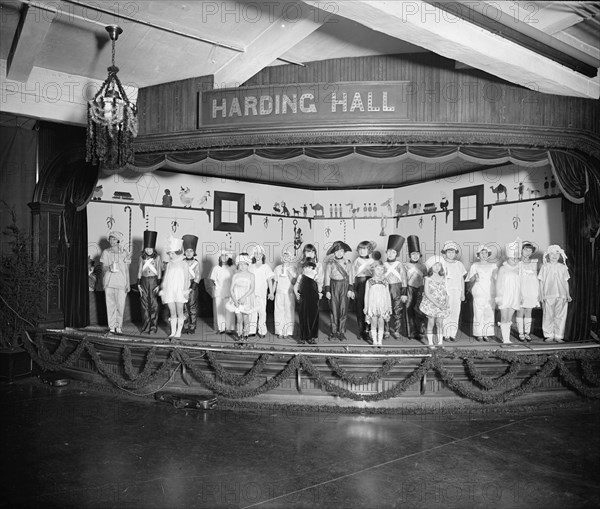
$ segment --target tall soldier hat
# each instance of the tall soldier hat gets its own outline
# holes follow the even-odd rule
[[[408,252],[409,254],[413,252],[417,252],[421,254],[419,237],[415,235],[411,235],[407,237]]]
[[[143,247],[144,249],[149,248],[154,249],[156,248],[157,232],[155,231],[145,230],[143,234]]]
[[[388,242],[386,250],[392,249],[396,251],[397,254],[399,254],[405,242],[405,238],[400,235],[394,234],[388,236]]]
[[[191,249],[194,251],[194,255],[196,254],[196,250],[198,241],[198,237],[193,235],[184,235],[182,236],[183,244],[183,250]]]

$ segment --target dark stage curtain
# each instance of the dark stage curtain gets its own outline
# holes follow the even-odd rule
[[[77,328],[88,326],[89,319],[88,254],[87,216],[86,206],[91,198],[98,179],[98,168],[88,164],[78,165],[72,168],[73,177],[68,188],[63,219],[64,229],[62,233],[60,246],[65,273],[63,286],[64,318],[65,326]]]
[[[550,150],[550,159],[553,173],[564,195],[563,204],[565,227],[565,251],[568,257],[567,264],[570,274],[570,290],[573,301],[569,307],[566,329],[565,339],[571,341],[587,340],[590,336],[591,315],[599,316],[600,308],[597,292],[600,284],[598,252],[593,241],[600,223],[600,181],[598,177],[600,170],[598,161],[585,160],[569,153]]]

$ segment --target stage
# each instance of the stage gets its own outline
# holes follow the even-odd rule
[[[367,411],[380,412],[405,410],[407,406],[441,402],[445,405],[502,405],[512,401],[551,400],[555,397],[600,398],[600,345],[597,341],[548,343],[536,336],[527,344],[512,337],[513,343],[504,345],[498,338],[487,342],[478,342],[462,330],[456,340],[433,348],[424,344],[425,340],[389,339],[379,348],[367,343],[349,330],[346,341],[329,341],[322,326],[317,345],[303,344],[292,338],[279,338],[270,332],[264,337],[251,337],[249,343],[240,346],[230,334],[218,334],[210,323],[200,320],[195,334],[171,340],[163,323],[156,334],[140,334],[138,325],[125,323],[122,336],[111,334],[103,326],[91,326],[81,329],[41,329],[30,331],[26,349],[43,372],[55,373],[145,397],[167,392],[191,396],[216,396],[221,405],[239,407],[267,404],[319,407],[329,410]],[[326,313],[321,313],[321,321],[327,321]]]

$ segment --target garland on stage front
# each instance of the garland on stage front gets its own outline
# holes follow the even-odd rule
[[[340,397],[354,401],[373,402],[398,397],[411,387],[423,382],[428,373],[433,373],[454,392],[479,403],[492,404],[510,401],[532,391],[557,372],[559,380],[568,388],[588,398],[600,399],[600,376],[590,361],[600,362],[599,349],[561,351],[556,353],[521,356],[511,352],[452,351],[437,350],[423,356],[416,366],[404,364],[397,358],[385,360],[380,367],[364,376],[356,376],[340,365],[340,359],[327,355],[326,360],[332,371],[323,374],[309,356],[290,354],[283,367],[277,367],[278,372],[270,378],[262,374],[274,355],[260,354],[247,374],[239,375],[228,372],[219,361],[215,351],[202,351],[202,357],[206,358],[208,367],[201,367],[184,347],[172,347],[161,362],[157,361],[157,347],[147,350],[142,369],[134,368],[130,346],[124,345],[121,350],[125,376],[120,375],[116,365],[104,362],[93,341],[85,337],[67,354],[69,340],[63,335],[54,353],[50,353],[45,344],[43,334],[37,333],[34,340],[25,341],[24,345],[30,356],[43,370],[57,371],[74,367],[84,352],[88,354],[99,372],[118,388],[129,391],[168,382],[178,368],[190,370],[198,382],[218,396],[229,399],[242,399],[258,396],[278,387],[285,381],[304,372],[323,390]],[[394,368],[413,369],[406,377],[390,387],[375,393],[365,394],[360,388],[377,382],[382,388],[386,378]],[[479,360],[509,363],[504,373],[495,378],[485,376],[475,362]],[[450,372],[448,361],[462,360],[465,366],[466,381],[458,380],[456,372],[456,363],[451,364],[454,372]],[[517,378],[524,365],[536,370],[523,379]],[[574,361],[580,368],[581,374],[574,373],[564,361]]]

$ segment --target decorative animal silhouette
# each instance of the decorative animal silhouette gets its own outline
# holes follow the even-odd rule
[[[406,203],[402,205],[398,204],[396,206],[396,215],[399,216],[403,216],[408,215],[408,213],[410,209],[410,201],[407,201]]]
[[[262,210],[261,209],[261,205],[257,202],[255,202],[255,204],[253,206],[253,210],[258,211]]]
[[[203,208],[207,201],[209,196],[211,195],[210,192],[211,191],[206,191],[204,195],[199,199],[199,207],[202,208]]]
[[[498,184],[498,186],[494,187],[495,186],[490,186],[492,192],[496,194],[496,202],[500,201],[500,194],[504,192],[504,201],[507,201],[507,188],[502,184]]]
[[[392,208],[391,204],[392,198],[388,198],[387,200],[382,203],[381,204],[382,207],[387,207],[389,215],[393,214],[392,213]]]
[[[312,205],[314,204],[309,204],[309,205],[314,212],[315,217],[320,215],[320,216],[324,217],[324,207],[320,204],[316,203],[318,204]]]
[[[355,218],[360,210],[360,206],[355,208],[353,202],[350,202],[345,205],[349,207],[349,213],[351,217]]]
[[[447,198],[445,196],[442,201],[441,201],[439,205],[441,210],[446,211],[448,210],[449,202]]]
[[[281,203],[282,213],[283,214],[287,216],[290,216],[290,213],[287,207],[285,202],[282,201]]]
[[[280,205],[279,202],[276,202],[273,207],[273,210],[278,213],[282,212],[281,211]]]
[[[190,208],[194,198],[193,197],[189,195],[190,191],[190,189],[186,187],[181,187],[180,192],[180,200],[181,202],[186,208]]]
[[[300,212],[300,211],[294,208],[292,208],[292,214],[295,216],[299,216]]]
[[[101,200],[102,196],[103,196],[102,185],[98,185],[100,186],[96,186],[94,189],[92,200],[98,201],[96,200]]]

